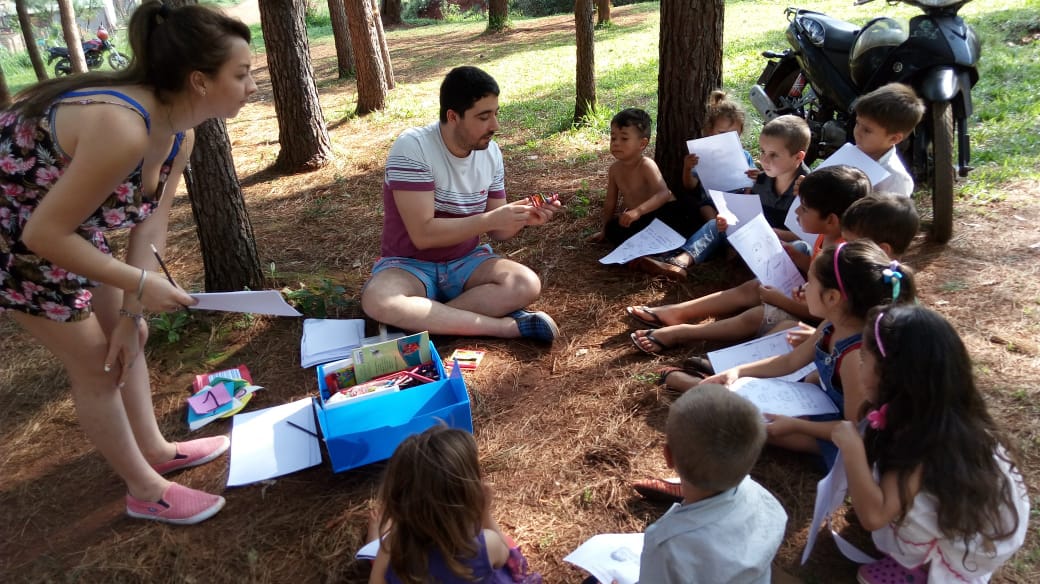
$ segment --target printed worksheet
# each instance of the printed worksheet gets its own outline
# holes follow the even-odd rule
[[[862,170],[868,177],[872,185],[876,185],[891,174],[856,146],[850,143],[846,143],[833,154],[818,165],[816,169],[837,165],[847,165]]]
[[[720,372],[737,366],[755,362],[770,357],[785,354],[793,350],[786,338],[787,333],[798,328],[797,327],[781,331],[755,339],[730,347],[714,351],[708,352],[707,356],[716,372]],[[788,381],[799,381],[816,369],[814,363],[810,362],[809,364],[793,373],[777,378]]]
[[[738,252],[748,266],[763,285],[772,286],[788,294],[794,289],[804,284],[805,280],[782,246],[778,237],[761,214],[748,221],[742,228],[727,234],[727,240]]]
[[[820,387],[810,383],[786,381],[774,378],[762,379],[749,377],[739,379],[731,385],[730,389],[756,405],[761,412],[795,417],[822,414],[840,413],[837,407]]]
[[[870,563],[876,560],[840,536],[830,525],[830,517],[844,502],[848,487],[848,481],[842,456],[840,450],[831,471],[822,479],[818,482],[814,507],[814,513],[805,548],[800,562],[804,565],[807,561],[822,527],[827,524],[838,548],[846,558],[861,564]]]
[[[730,193],[708,189],[708,193],[716,207],[719,214],[726,218],[728,225],[727,234],[735,232],[757,215],[762,215],[763,211],[760,196],[751,194]]]
[[[784,225],[801,239],[811,246],[814,246],[818,234],[811,234],[803,230],[797,219],[797,210],[800,205],[800,197],[796,197],[795,201],[791,205],[785,218]]]
[[[615,581],[619,584],[637,584],[639,580],[640,558],[643,547],[644,534],[639,533],[631,534],[601,534],[592,537],[564,558],[565,561],[586,570],[601,583],[607,584]]]
[[[655,219],[651,224],[625,241],[610,253],[599,260],[603,264],[623,264],[640,257],[657,254],[676,249],[685,242],[685,238],[658,219]]]
[[[707,189],[727,191],[751,187],[755,183],[745,174],[749,167],[737,132],[733,131],[721,134],[687,141],[688,152],[698,155],[699,161],[695,169],[702,184]]]

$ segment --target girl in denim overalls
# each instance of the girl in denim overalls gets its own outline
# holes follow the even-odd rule
[[[830,439],[831,431],[842,419],[858,421],[864,400],[859,374],[860,360],[858,355],[866,314],[872,307],[894,303],[913,302],[915,293],[912,272],[905,266],[893,261],[873,242],[862,240],[823,250],[813,262],[809,271],[805,294],[810,313],[824,320],[811,342],[803,343],[790,352],[726,370],[706,379],[701,383],[721,383],[729,385],[740,377],[766,378],[787,375],[813,362],[817,370],[805,379],[810,382],[817,382],[842,413],[796,418],[765,413],[769,443],[793,450],[820,454],[828,470],[833,464],[837,451]]]

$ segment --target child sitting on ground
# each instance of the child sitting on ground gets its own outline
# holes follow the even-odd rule
[[[771,331],[780,321],[804,319],[811,316],[802,301],[774,288],[760,285],[757,280],[751,280],[740,286],[685,302],[651,309],[644,306],[633,306],[625,309],[629,316],[643,324],[663,327],[656,330],[638,330],[631,335],[632,342],[641,350],[652,353],[672,348],[678,344],[700,340],[740,341]],[[819,234],[814,246],[814,256],[823,248],[840,242],[841,230],[840,218],[851,204],[870,193],[869,179],[863,172],[850,166],[838,165],[819,169],[805,177],[801,186],[801,203],[796,213],[803,231]],[[687,324],[690,320],[739,313],[737,316],[703,324]],[[805,256],[805,263],[795,261],[802,270],[807,269],[810,256],[795,251],[791,257]]]
[[[771,563],[783,538],[787,516],[777,499],[748,475],[760,454],[767,434],[760,413],[752,403],[721,386],[710,384],[681,396],[671,405],[666,422],[664,456],[668,466],[677,470],[680,480],[678,488],[682,499],[646,530],[640,564],[639,582],[658,584],[685,584],[733,582],[769,584],[771,577]]]
[[[481,477],[476,442],[468,432],[443,426],[434,426],[419,434],[408,437],[396,449],[388,464],[379,493],[380,516],[377,533],[383,536],[372,570],[370,584],[418,584],[435,581],[444,584],[512,584],[516,582],[541,584],[541,576],[526,573],[526,563],[515,547],[512,551],[492,514],[492,493]]]
[[[728,132],[736,132],[738,137],[743,135],[746,114],[740,104],[733,100],[723,90],[715,90],[710,94],[704,122],[704,137],[716,136]],[[691,152],[685,156],[682,175],[684,188],[688,191],[696,193],[701,216],[704,221],[714,220],[717,216],[717,211],[701,181],[696,169],[700,159],[697,154]],[[750,152],[744,150],[749,176],[757,179],[758,171],[754,167],[754,162]]]
[[[911,87],[900,83],[889,83],[862,96],[852,104],[856,118],[854,133],[855,145],[889,172],[889,176],[873,187],[880,192],[890,192],[909,197],[914,190],[914,182],[899,157],[896,146],[916,128],[926,110],[924,104]]]
[[[876,547],[886,555],[880,561],[859,567],[858,581],[863,584],[898,582],[942,583],[953,582],[987,583],[991,575],[1023,544],[1030,518],[1028,494],[1009,445],[989,413],[973,378],[971,358],[953,327],[939,314],[917,305],[882,308],[869,315],[863,334],[862,365],[863,389],[869,410],[864,438],[850,421],[837,424],[831,437],[842,453],[853,508],[862,527],[871,530]]]
[[[616,161],[609,167],[607,192],[602,213],[603,225],[600,231],[588,239],[592,242],[606,241],[615,246],[620,244],[658,218],[677,231],[692,232],[689,206],[678,200],[669,189],[654,160],[642,154],[651,136],[651,118],[644,110],[629,107],[615,115],[611,121],[610,134],[610,150]],[[622,206],[619,214],[617,206],[620,194]]]
[[[873,241],[882,248],[891,259],[898,260],[904,255],[918,232],[920,221],[914,202],[911,198],[891,193],[876,192],[855,202],[847,209],[842,217],[842,238],[849,242],[864,239]]]
[[[765,124],[759,137],[761,170],[749,192],[760,197],[765,218],[783,241],[794,241],[798,238],[784,226],[787,213],[795,198],[795,184],[798,177],[808,174],[809,170],[803,162],[811,137],[810,130],[805,120],[795,115],[784,115]],[[655,261],[681,268],[683,277],[690,265],[704,263],[721,247],[728,224],[723,217],[719,216],[712,220],[708,221],[677,250]]]

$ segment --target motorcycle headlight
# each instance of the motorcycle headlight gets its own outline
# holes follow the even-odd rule
[[[815,46],[822,46],[825,39],[825,29],[822,23],[809,17],[803,16],[797,19],[808,40]]]

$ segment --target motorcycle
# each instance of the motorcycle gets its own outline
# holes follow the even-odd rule
[[[109,34],[103,26],[97,29],[96,38],[82,42],[82,46],[87,66],[91,70],[98,69],[105,61],[104,53],[109,53],[107,59],[110,66],[114,69],[119,70],[128,66],[129,60],[126,56],[122,55],[109,40]],[[48,48],[48,65],[55,63],[53,71],[57,77],[72,74],[72,67],[67,47],[56,46]]]
[[[785,11],[789,24],[785,35],[792,48],[780,52],[768,51],[761,53],[769,61],[749,95],[752,103],[766,121],[787,113],[806,118],[812,132],[812,144],[805,161],[827,156],[852,139],[855,122],[851,107],[857,97],[890,82],[908,83],[928,106],[923,120],[898,148],[917,183],[929,186],[933,200],[932,239],[943,244],[952,236],[954,176],[966,177],[971,169],[967,121],[972,113],[971,89],[978,80],[979,42],[972,28],[956,13],[968,0],[888,0],[891,4],[900,1],[920,8],[925,13],[912,17],[907,25],[888,17],[874,18],[861,27],[814,11],[789,7]],[[873,0],[855,0],[857,6]],[[958,150],[954,160],[954,139]]]

